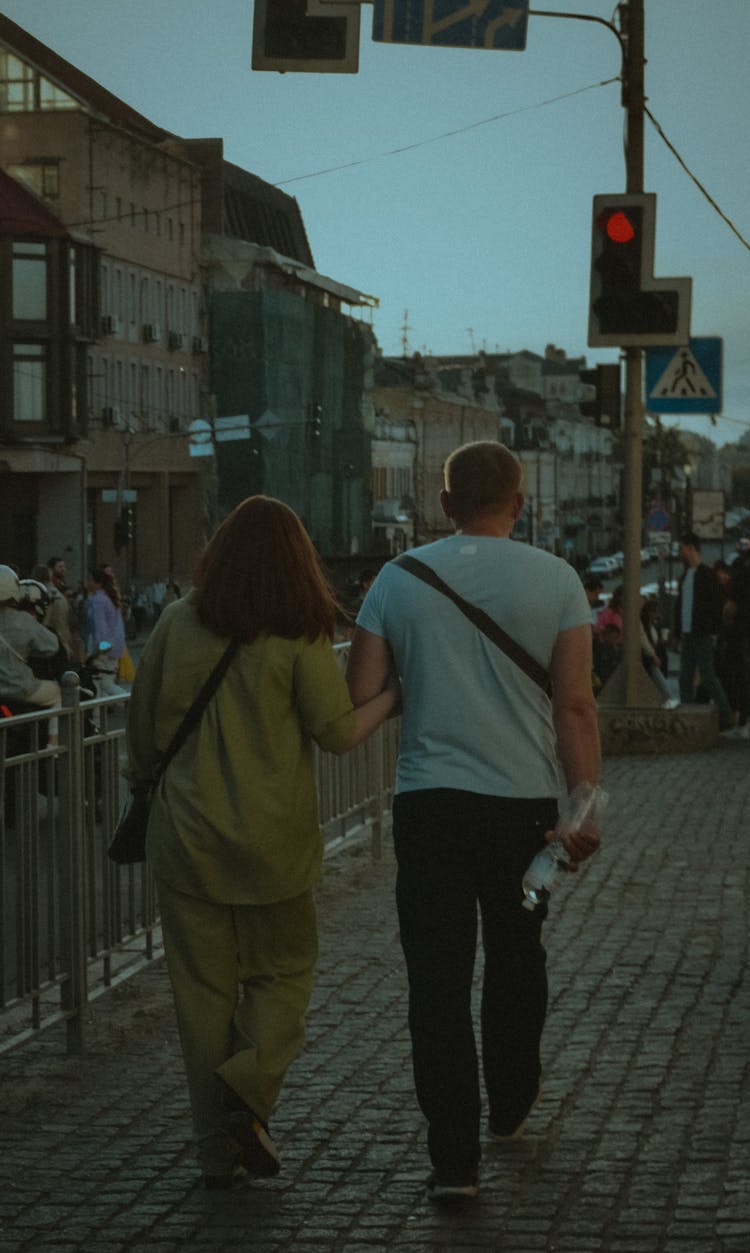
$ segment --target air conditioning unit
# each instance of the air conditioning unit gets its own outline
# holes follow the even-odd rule
[[[120,335],[122,332],[122,321],[114,315],[108,314],[101,317],[101,331],[103,335]]]
[[[109,427],[116,426],[120,420],[120,409],[115,406],[104,406],[101,413],[101,418],[103,426]]]
[[[158,324],[148,323],[143,325],[143,338],[144,342],[149,343],[158,342],[161,337],[161,330]]]
[[[204,336],[194,336],[192,342],[192,350],[193,354],[204,354],[208,352],[208,338]]]
[[[170,331],[168,334],[168,348],[173,351],[181,351],[185,349],[186,336],[184,334],[174,331]]]

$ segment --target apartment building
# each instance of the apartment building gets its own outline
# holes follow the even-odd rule
[[[203,412],[207,367],[207,344],[200,283],[201,173],[187,157],[170,150],[170,136],[5,17],[0,17],[0,344],[3,375],[12,382],[0,401],[0,546],[3,556],[24,570],[54,552],[65,557],[71,577],[82,578],[91,564],[112,562],[126,582],[189,573],[202,538],[206,469],[189,456],[188,428]]]

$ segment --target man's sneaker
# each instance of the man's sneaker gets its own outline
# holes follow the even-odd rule
[[[444,1203],[460,1203],[476,1197],[479,1190],[476,1178],[463,1181],[449,1180],[440,1180],[437,1175],[433,1173],[428,1179],[426,1184],[428,1197],[435,1202]]]
[[[250,1109],[234,1112],[229,1115],[230,1131],[242,1149],[242,1164],[250,1176],[257,1178],[269,1178],[277,1175],[281,1167],[281,1159],[279,1151],[270,1135],[268,1128]]]
[[[498,1120],[490,1118],[488,1126],[489,1136],[492,1141],[499,1143],[511,1141],[520,1138],[523,1134],[526,1121],[532,1111],[539,1101],[541,1093],[538,1092],[526,1113],[520,1121],[514,1124],[503,1123]]]

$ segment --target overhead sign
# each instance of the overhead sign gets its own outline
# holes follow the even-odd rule
[[[138,493],[137,489],[101,489],[101,502],[107,504],[132,504],[137,503],[138,497]]]
[[[716,414],[722,410],[722,360],[723,340],[719,337],[689,338],[688,343],[677,348],[654,348],[646,352],[646,408],[652,412],[663,414]]]
[[[236,415],[232,416],[218,417],[214,420],[215,439],[217,443],[250,439],[251,432],[249,415]]]
[[[211,423],[204,418],[196,418],[188,428],[188,448],[191,457],[214,457],[214,437]]]
[[[525,49],[530,0],[374,0],[373,39],[382,42],[519,51]]]

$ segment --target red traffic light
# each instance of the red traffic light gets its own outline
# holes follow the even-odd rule
[[[635,236],[635,230],[629,217],[621,209],[604,215],[606,219],[604,226],[605,231],[609,239],[616,244],[628,243],[632,241]]]

